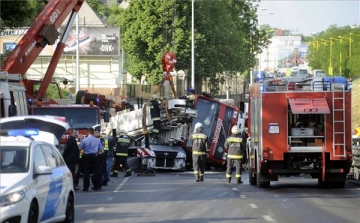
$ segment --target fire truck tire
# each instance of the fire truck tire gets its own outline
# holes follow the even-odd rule
[[[331,184],[333,188],[344,188],[345,186],[345,181],[341,181],[339,182],[332,182]]]
[[[266,188],[270,187],[270,181],[262,182],[260,181],[261,175],[259,172],[257,175],[256,173],[256,177],[257,185],[259,188]]]
[[[257,175],[253,176],[254,170],[250,167],[248,170],[249,184],[252,185],[256,185],[256,176]]]
[[[81,99],[85,94],[86,92],[83,90],[79,90],[76,95],[75,105],[76,104],[81,104]]]

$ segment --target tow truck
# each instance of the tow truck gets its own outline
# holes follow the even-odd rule
[[[46,98],[45,94],[48,87],[52,82],[53,75],[62,53],[65,47],[65,43],[74,20],[84,1],[85,0],[50,0],[34,21],[26,33],[6,59],[1,66],[0,79],[0,83],[2,96],[1,103],[1,117],[32,114],[37,115],[44,115],[65,116],[69,123],[70,127],[79,129],[79,132],[84,138],[87,134],[86,128],[100,123],[102,114],[99,107],[93,103],[86,105],[71,105],[70,100],[65,99],[56,99]],[[70,16],[65,29],[60,38],[49,66],[42,80],[32,80],[23,78],[26,72],[41,52],[47,45],[54,45],[60,34],[58,30],[69,14]],[[69,132],[62,137],[61,145],[65,145]],[[59,86],[57,85],[60,97],[61,98],[61,92]],[[34,87],[39,85],[39,88]]]

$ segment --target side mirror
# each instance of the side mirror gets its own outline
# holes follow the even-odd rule
[[[39,166],[37,169],[37,170],[36,174],[39,175],[45,175],[52,174],[52,168],[48,166]]]

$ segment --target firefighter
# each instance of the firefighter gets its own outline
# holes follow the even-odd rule
[[[227,164],[226,175],[227,183],[231,183],[231,177],[233,165],[235,164],[236,170],[236,182],[239,184],[243,183],[241,180],[241,165],[244,152],[241,133],[239,128],[237,125],[233,126],[231,130],[232,134],[231,136],[227,138],[224,146],[225,148],[228,152],[227,159]]]
[[[128,165],[127,161],[128,155],[128,149],[130,145],[130,139],[123,130],[119,133],[119,137],[117,139],[117,144],[115,154],[115,161],[113,173],[111,176],[112,177],[117,177],[120,170],[120,164],[126,173],[124,177],[128,177],[132,175],[131,170]]]
[[[206,158],[208,157],[209,149],[207,141],[207,136],[204,132],[203,126],[200,122],[196,123],[194,128],[194,132],[191,137],[192,141],[192,155],[194,174],[196,182],[203,181],[204,181],[204,174],[206,162]]]
[[[153,124],[153,139],[157,140],[158,138],[159,140],[159,134],[161,126],[161,102],[156,94],[153,94],[150,103],[150,113]]]

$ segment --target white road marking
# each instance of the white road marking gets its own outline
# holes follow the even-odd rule
[[[124,179],[121,183],[113,192],[115,193],[116,192],[120,192],[121,187],[124,185],[129,178],[130,177],[128,177]]]
[[[241,198],[246,198],[246,196],[244,195],[240,195]]]
[[[254,204],[248,204],[253,208],[259,208]]]
[[[86,223],[93,223],[95,221],[93,220],[90,220],[86,221]]]
[[[112,197],[110,197],[106,200],[110,201],[114,198]]]
[[[267,221],[275,221],[268,215],[263,215],[263,218]]]
[[[237,191],[239,189],[235,188],[232,188],[232,190]]]
[[[96,210],[99,212],[103,211],[104,209],[104,207],[100,207]]]

